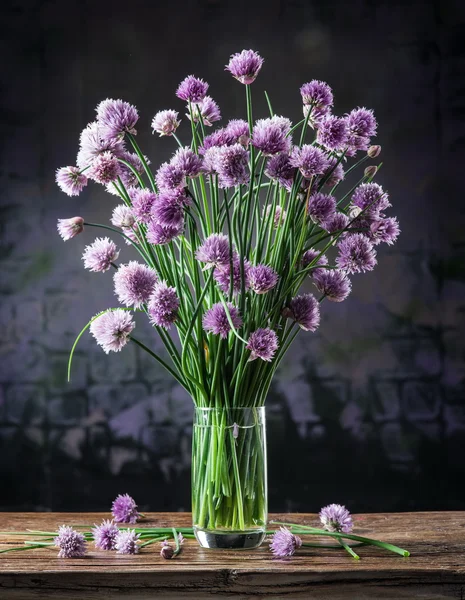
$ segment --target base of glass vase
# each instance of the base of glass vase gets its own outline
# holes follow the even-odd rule
[[[201,547],[212,549],[253,549],[259,547],[267,534],[265,530],[234,531],[216,531],[204,530],[194,527],[193,530],[196,538]]]

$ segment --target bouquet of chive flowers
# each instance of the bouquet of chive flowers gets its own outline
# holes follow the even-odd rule
[[[373,180],[380,166],[369,165],[356,175],[356,168],[379,155],[382,148],[370,144],[378,126],[372,111],[358,107],[345,116],[333,115],[333,94],[328,84],[314,79],[300,87],[304,116],[294,126],[289,119],[275,114],[267,93],[269,116],[254,121],[251,88],[264,62],[255,51],[246,50],[232,56],[226,70],[245,87],[246,120],[234,119],[221,128],[208,132],[221,117],[219,105],[208,95],[209,84],[191,74],[180,83],[175,95],[186,104],[189,142],[178,131],[181,121],[176,110],[162,110],[152,119],[153,132],[173,138],[180,148],[154,172],[136,140],[137,109],[125,101],[108,99],[98,104],[96,118],[81,134],[77,165],[57,170],[58,186],[69,195],[78,195],[91,180],[101,184],[118,200],[108,224],[86,223],[82,217],[58,220],[58,231],[65,241],[82,232],[85,226],[103,228],[134,248],[137,260],[118,262],[120,250],[109,237],[99,237],[84,250],[84,267],[100,274],[114,268],[114,290],[121,307],[111,307],[91,319],[78,337],[88,328],[105,352],[119,351],[130,341],[145,350],[187,390],[195,404],[192,496],[194,529],[202,546],[258,545],[264,537],[267,514],[266,458],[264,404],[274,373],[299,331],[314,332],[319,325],[321,301],[342,302],[351,293],[351,275],[373,270],[376,264],[376,245],[394,243],[400,231],[397,220],[384,214],[391,205],[386,192]],[[144,312],[166,348],[166,354],[156,353],[135,337],[133,312]],[[314,294],[300,289],[312,287]]]

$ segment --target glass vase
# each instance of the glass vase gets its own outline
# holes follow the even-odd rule
[[[200,545],[205,548],[246,549],[258,547],[262,542],[266,533],[267,513],[267,473],[265,411],[264,407],[256,408],[196,408],[194,418],[192,452],[192,509],[194,533]]]

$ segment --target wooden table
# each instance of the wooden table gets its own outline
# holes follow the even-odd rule
[[[80,559],[57,559],[55,548],[0,554],[0,600],[24,600],[34,598],[86,599],[127,598],[208,598],[215,596],[222,598],[307,598],[339,600],[348,599],[420,598],[424,599],[465,598],[465,512],[441,513],[367,514],[354,516],[355,533],[391,542],[409,550],[412,554],[408,559],[373,547],[358,547],[361,560],[356,562],[341,549],[306,548],[287,561],[272,558],[267,542],[255,551],[213,551],[200,548],[194,539],[186,541],[181,554],[172,561],[160,558],[158,545],[148,546],[135,556],[117,555],[113,552],[95,551],[92,546],[87,557]],[[93,513],[0,513],[0,530],[22,530],[26,528],[53,531],[61,524],[98,524],[109,514]],[[186,513],[148,513],[143,523],[148,526],[190,526],[190,515]],[[308,514],[270,515],[273,519],[313,525],[317,523],[316,515]],[[22,537],[0,537],[0,549],[10,545],[20,545]]]

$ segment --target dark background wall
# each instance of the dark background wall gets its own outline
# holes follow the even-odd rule
[[[145,509],[189,509],[191,402],[155,364],[129,345],[121,354],[105,356],[86,335],[77,352],[72,383],[65,384],[67,353],[77,332],[92,314],[114,304],[111,276],[84,272],[80,258],[84,246],[95,239],[91,230],[65,245],[56,233],[56,218],[80,215],[91,221],[106,222],[116,199],[95,185],[73,200],[60,192],[53,181],[56,167],[74,163],[79,132],[93,117],[94,106],[104,97],[120,97],[137,105],[141,113],[139,141],[155,166],[175,150],[172,139],[160,140],[150,135],[150,119],[160,108],[184,109],[173,94],[179,81],[190,72],[206,78],[227,119],[244,115],[244,89],[222,70],[230,54],[252,46],[267,60],[254,89],[256,116],[267,116],[261,90],[269,90],[276,111],[298,121],[301,113],[299,85],[313,78],[327,80],[333,87],[339,114],[361,104],[376,109],[384,165],[378,180],[389,191],[403,231],[397,246],[379,248],[379,267],[372,274],[354,277],[354,293],[343,305],[325,305],[319,333],[300,336],[278,376],[268,401],[270,510],[315,510],[329,501],[344,502],[354,511],[465,508],[464,480],[465,416],[465,257],[463,171],[465,137],[464,28],[463,3],[446,0],[369,1],[271,0],[263,4],[249,1],[198,0],[161,2],[5,0],[1,6],[2,84],[0,189],[1,193],[0,473],[1,481],[0,509],[106,509],[116,493],[131,492]],[[146,340],[156,345],[153,334],[140,322]],[[124,247],[124,261],[133,255]]]

